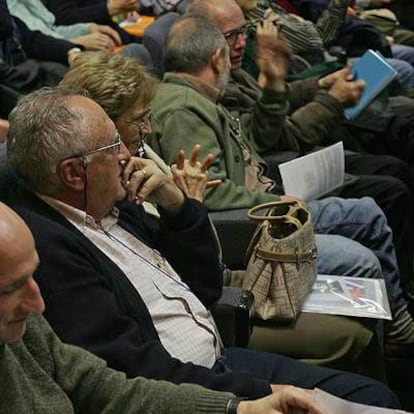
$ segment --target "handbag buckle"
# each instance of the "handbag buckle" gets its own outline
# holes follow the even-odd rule
[[[302,258],[300,257],[298,251],[298,249],[295,250],[296,262],[296,269],[299,270],[299,267],[301,263],[310,263],[317,258],[317,249],[315,248],[313,248],[306,253],[302,255],[304,257]]]

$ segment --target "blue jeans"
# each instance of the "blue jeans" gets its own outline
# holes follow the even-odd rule
[[[414,47],[405,45],[397,44],[393,44],[391,47],[392,53],[394,58],[407,62],[414,66]]]
[[[343,199],[336,197],[330,197],[325,199],[313,201],[308,204],[312,217],[315,232],[317,236],[318,256],[318,273],[346,275],[358,277],[381,277],[381,272],[385,282],[392,313],[406,305],[401,287],[398,266],[392,239],[392,232],[388,226],[384,215],[373,199],[366,197],[359,199]]]
[[[311,389],[317,387],[345,399],[356,402],[384,407],[399,407],[398,399],[384,384],[372,379],[355,374],[323,367],[313,366],[276,354],[241,348],[225,348],[222,356],[215,366],[215,370],[230,371],[242,371],[250,373],[254,378],[264,380],[272,384],[288,384]]]

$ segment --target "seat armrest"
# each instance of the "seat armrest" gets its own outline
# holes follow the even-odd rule
[[[246,347],[248,343],[252,328],[252,321],[254,314],[254,299],[253,294],[249,291],[234,287],[224,287],[222,295],[217,303],[211,309],[212,314],[216,323],[225,347],[233,346],[242,347]]]
[[[258,224],[248,219],[247,214],[248,209],[237,209],[215,212],[210,212],[209,215],[216,229],[222,250],[222,261],[231,269],[235,269],[237,270],[245,268],[245,254],[250,241]]]

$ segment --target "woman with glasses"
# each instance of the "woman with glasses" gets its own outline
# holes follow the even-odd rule
[[[138,66],[136,61],[119,56],[102,53],[86,53],[78,57],[61,83],[62,87],[77,88],[88,90],[88,96],[99,104],[114,122],[124,143],[131,155],[151,159],[165,173],[169,174],[173,173],[175,182],[187,196],[202,201],[205,188],[220,185],[220,180],[208,181],[207,171],[213,159],[212,155],[208,155],[202,162],[198,161],[198,157],[200,150],[199,146],[195,146],[191,154],[184,154],[183,150],[177,156],[177,163],[170,168],[145,142],[146,136],[152,132],[152,124],[153,118],[150,105],[157,83],[156,79],[149,75],[143,67]],[[189,155],[188,160],[185,155]]]

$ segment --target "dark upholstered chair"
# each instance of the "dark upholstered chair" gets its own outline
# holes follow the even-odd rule
[[[144,31],[143,44],[149,52],[152,58],[154,65],[154,72],[161,78],[164,72],[164,48],[166,38],[171,27],[180,16],[178,13],[170,12],[172,13],[167,13],[161,16],[157,19]]]

